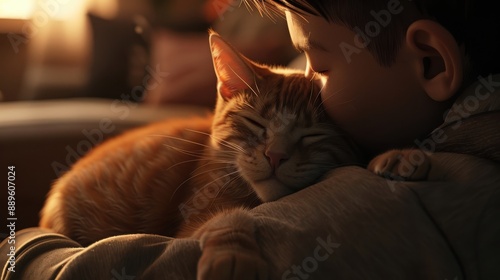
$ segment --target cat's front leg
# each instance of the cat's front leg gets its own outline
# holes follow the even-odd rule
[[[255,236],[255,225],[254,218],[244,211],[239,209],[231,212],[223,213],[219,214],[210,220],[197,231],[193,237],[200,239],[202,255],[198,263],[197,280],[208,280],[212,279],[223,280],[265,280],[269,279],[269,274],[267,262],[263,258]]]
[[[429,172],[431,167],[431,161],[429,155],[423,151],[418,149],[404,149],[402,150],[390,150],[378,156],[371,160],[368,166],[368,169],[376,174],[392,180],[407,180],[416,181],[428,179]]]

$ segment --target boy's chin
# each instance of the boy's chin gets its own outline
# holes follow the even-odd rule
[[[253,189],[256,193],[259,198],[264,202],[268,202],[277,200],[283,197],[292,193],[291,189],[274,177],[272,177],[267,179],[258,181],[259,182],[253,182],[251,185]]]

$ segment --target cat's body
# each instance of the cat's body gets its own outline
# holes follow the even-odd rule
[[[175,190],[187,179],[195,168],[198,157],[179,151],[186,150],[195,152],[201,150],[200,145],[207,141],[208,136],[190,131],[190,129],[202,132],[210,132],[211,118],[193,118],[167,121],[136,129],[102,144],[76,163],[71,170],[54,184],[42,211],[40,225],[64,234],[85,245],[112,235],[141,232],[173,235],[181,222],[177,214],[178,210],[173,201],[169,203]],[[180,198],[188,188],[179,188],[176,193]],[[166,137],[162,135],[174,135],[187,141],[181,141]]]
[[[211,40],[215,67],[219,82],[219,97],[214,116],[182,120],[170,120],[132,131],[109,141],[98,147],[78,163],[54,185],[42,211],[40,225],[64,234],[85,245],[112,235],[128,233],[153,233],[171,236],[189,236],[213,215],[225,209],[240,207],[251,208],[263,202],[275,200],[313,184],[321,179],[326,172],[339,165],[361,163],[361,156],[353,143],[334,125],[321,107],[320,90],[315,81],[306,79],[301,72],[273,69],[254,64],[237,54],[218,37]]]

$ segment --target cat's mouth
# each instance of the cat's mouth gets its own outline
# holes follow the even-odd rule
[[[255,184],[265,184],[267,183],[280,184],[284,186],[286,185],[283,181],[279,179],[275,172],[272,173],[272,174],[265,178],[261,179],[255,180]]]
[[[256,181],[251,184],[252,187],[261,200],[265,202],[273,201],[290,194],[294,192],[288,187],[280,180],[279,180],[277,176],[273,174],[267,178]]]

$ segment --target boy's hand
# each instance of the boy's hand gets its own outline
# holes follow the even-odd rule
[[[268,280],[269,276],[268,265],[261,255],[260,250],[254,235],[254,230],[253,221],[244,215],[241,215],[241,211],[227,215],[219,215],[208,222],[194,235],[199,237],[202,248],[202,255],[198,263],[197,274],[197,280],[209,280],[213,279],[222,280]]]
[[[404,150],[391,150],[380,155],[371,160],[368,166],[368,169],[378,175],[394,180],[410,180],[414,181],[427,180],[431,164],[429,156],[422,151],[417,149],[406,149]]]

